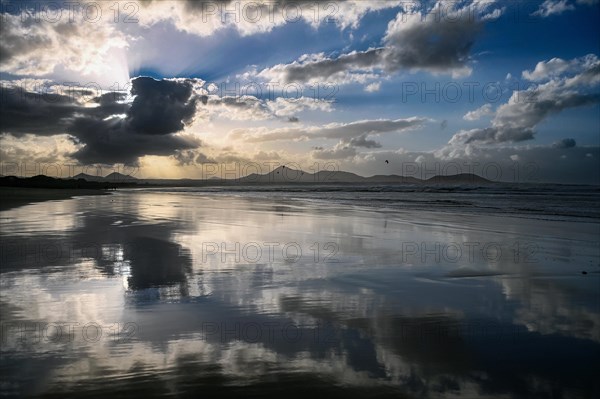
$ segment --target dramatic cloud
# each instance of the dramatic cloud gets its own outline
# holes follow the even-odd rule
[[[471,2],[460,7],[458,2],[439,1],[430,8],[415,9],[416,3],[405,3],[401,12],[389,23],[383,41],[383,46],[362,51],[354,51],[331,59],[322,54],[306,55],[289,64],[280,64],[263,70],[256,75],[267,80],[302,83],[327,80],[339,84],[354,82],[363,83],[369,79],[377,78],[377,73],[392,73],[402,70],[418,71],[422,70],[437,74],[443,73],[458,76],[470,75],[471,70],[468,64],[471,49],[485,21],[500,16],[500,9],[496,9],[497,13],[489,13],[489,9],[493,2]],[[379,86],[369,86],[373,92]]]
[[[523,9],[521,4],[481,0],[416,1],[242,0],[188,1],[151,0],[89,3],[102,9],[102,18],[95,22],[82,20],[82,3],[76,6],[75,19],[71,21],[64,2],[53,3],[49,8],[63,7],[62,18],[56,21],[36,14],[33,2],[11,3],[2,9],[0,68],[3,92],[0,107],[1,156],[5,159],[65,160],[86,163],[137,163],[152,175],[159,167],[168,171],[164,176],[194,177],[197,163],[285,159],[300,163],[323,159],[336,160],[363,175],[368,169],[380,174],[386,159],[422,160],[491,159],[498,157],[521,162],[534,152],[572,166],[583,156],[587,165],[600,159],[595,148],[587,148],[599,123],[594,113],[600,100],[600,64],[597,54],[571,59],[573,51],[595,52],[591,35],[574,49],[556,38],[563,34],[539,19],[550,16],[586,26],[588,16],[567,10],[598,4],[597,0],[541,0],[527,8],[524,19],[510,19]],[[519,88],[511,93],[503,90],[501,103],[466,105],[464,96],[457,103],[441,102],[425,92],[452,78],[465,78],[476,69],[471,83],[507,76],[504,87],[519,81]],[[544,122],[573,107],[590,107],[577,113],[576,127],[542,141],[549,148],[524,152],[515,147],[534,147]],[[438,118],[423,135],[409,136],[396,133],[418,128],[431,119],[415,118],[393,120],[401,108],[405,115],[423,115]],[[129,79],[129,71],[157,76],[206,76],[213,80],[211,90],[202,79]],[[400,101],[410,80],[421,80],[421,101]],[[523,37],[554,40],[541,47],[511,46]],[[394,150],[404,144],[411,148],[423,148],[430,152],[412,153]],[[537,64],[528,62],[537,50],[544,53]],[[525,23],[535,11],[539,24]],[[568,126],[566,119],[555,118],[560,126]],[[100,87],[82,87],[90,82],[98,82]],[[297,40],[299,33],[306,33],[305,42]],[[544,55],[551,46],[554,58]],[[499,68],[510,64],[510,73]],[[115,3],[120,11],[115,22]]]
[[[557,15],[569,10],[573,10],[576,8],[572,4],[568,4],[566,0],[545,0],[540,6],[532,15],[535,16],[546,17],[557,14]]]
[[[55,165],[64,165],[71,164],[72,160],[68,158],[68,154],[76,151],[78,147],[68,135],[43,136],[28,134],[17,137],[7,134],[0,134],[0,160],[2,160],[2,175],[18,174],[18,166],[24,162],[29,166],[27,171],[29,175],[42,174],[53,175],[57,177],[62,176],[66,177],[65,168],[63,168],[59,171],[55,170]],[[16,167],[12,168],[11,163]]]
[[[561,140],[554,143],[553,146],[555,148],[564,148],[562,149],[572,148],[576,146],[576,142],[574,139],[570,138],[566,138]]]
[[[336,58],[328,58],[322,53],[302,56],[298,61],[295,61],[290,64],[279,64],[263,70],[257,74],[257,77],[270,81],[275,81],[289,83],[306,83],[327,81],[337,84],[346,84],[352,82],[364,83],[368,80],[377,78],[377,74],[371,73],[375,69],[381,67],[381,55],[384,49],[382,48],[377,48],[364,51],[354,51],[350,53],[342,55]]]
[[[575,59],[570,61],[568,61],[558,58],[553,58],[547,61],[542,61],[537,63],[533,71],[529,71],[527,70],[522,72],[522,77],[527,80],[532,81],[542,81],[557,77],[567,72],[583,68],[587,68],[595,62],[594,56],[588,55],[590,56]]]
[[[520,141],[533,140],[535,132],[532,128],[522,127],[493,126],[491,127],[462,131],[454,135],[448,144],[470,144],[474,142],[480,142],[486,144],[509,142],[518,142]]]
[[[271,112],[277,117],[294,116],[301,112],[306,111],[333,112],[333,102],[315,98],[307,97],[293,98],[277,97],[276,99],[267,101],[266,105]]]
[[[13,86],[2,84],[2,100],[0,104],[1,128],[3,133],[9,133],[15,136],[20,136],[25,134],[50,135],[65,133],[71,124],[76,115],[91,118],[103,119],[112,115],[125,113],[129,106],[116,101],[121,94],[109,93],[99,98],[91,98],[91,102],[100,105],[93,107],[87,107],[80,100],[81,95],[76,95],[76,91],[65,91],[54,92],[56,88],[52,86],[49,91],[31,92],[18,86]]]
[[[269,119],[273,117],[265,102],[253,96],[245,95],[240,97],[232,96],[225,96],[221,97],[216,95],[210,95],[208,96],[203,96],[202,100],[205,104],[202,110],[203,114],[210,118],[220,116],[232,120],[237,120],[248,121]]]
[[[348,145],[352,146],[353,147],[376,148],[380,148],[381,144],[373,140],[368,140],[366,134],[365,134],[358,137],[354,137],[347,141]]]
[[[546,62],[538,63],[534,72],[525,72],[524,75],[536,80],[545,82],[524,90],[514,91],[507,103],[500,106],[496,110],[490,127],[459,132],[453,136],[449,143],[451,145],[462,145],[477,142],[484,144],[525,141],[533,139],[536,126],[547,117],[557,114],[566,109],[600,103],[600,94],[597,90],[597,86],[600,81],[600,61],[594,54],[583,57],[568,61],[554,59]],[[561,70],[565,76],[556,76]]]
[[[191,123],[199,100],[193,89],[199,82],[195,79],[155,80],[144,76],[131,80],[131,94],[135,97],[131,103],[122,102],[125,93],[106,93],[91,99],[84,103],[78,101],[76,97],[59,94],[42,94],[8,89],[0,106],[0,114],[2,118],[2,132],[17,136],[26,134],[49,135],[69,134],[79,148],[71,156],[83,164],[99,163],[112,164],[116,163],[135,164],[139,157],[146,155],[171,155],[177,150],[195,148],[200,145],[199,140],[189,136],[183,136],[173,134],[183,130],[186,125]]]
[[[374,82],[366,86],[364,90],[371,93],[377,92],[380,90],[381,86],[381,82]]]
[[[199,164],[208,163],[215,163],[216,161],[210,158],[205,154],[196,150],[187,149],[189,150],[176,150],[172,156],[177,161],[178,165],[183,166]]]
[[[333,102],[306,97],[292,98],[277,97],[273,100],[263,100],[250,95],[236,96],[230,96],[204,95],[201,98],[205,105],[202,109],[202,114],[209,118],[220,117],[226,119],[237,121],[253,121],[282,118],[290,122],[297,122],[299,119],[295,116],[301,112],[306,111],[310,111],[329,112],[333,111]]]
[[[128,46],[125,35],[115,28],[115,24],[105,23],[101,20],[97,22],[83,21],[80,14],[72,13],[79,16],[73,22],[62,16],[55,21],[48,17],[44,18],[25,11],[15,15],[3,13],[0,28],[0,71],[17,75],[42,76],[53,72],[59,67],[67,71],[78,72],[88,76],[101,75],[108,75],[116,80],[128,78],[127,65],[118,62],[112,55]]]
[[[200,141],[192,137],[184,137],[172,135],[149,135],[130,132],[126,128],[126,122],[119,120],[104,121],[84,119],[77,119],[68,133],[75,137],[77,142],[84,146],[71,156],[83,164],[112,164],[121,163],[129,165],[137,164],[138,158],[147,155],[160,155],[165,156],[173,154],[174,150],[195,148],[200,145]]]
[[[343,159],[352,157],[357,154],[357,148],[373,149],[382,147],[379,142],[369,139],[369,135],[374,135],[411,130],[421,126],[428,120],[421,118],[412,117],[407,119],[389,120],[366,120],[347,123],[333,123],[320,127],[306,127],[271,129],[262,128],[248,129],[235,129],[229,135],[230,139],[254,143],[260,143],[274,141],[291,140],[295,141],[304,140],[329,139],[336,139],[340,141],[332,149],[326,149],[320,146],[315,147],[311,154],[312,158],[326,160]]]
[[[107,87],[117,82],[122,85],[129,79],[129,68],[132,60],[126,50],[136,47],[142,30],[152,29],[155,24],[169,22],[181,31],[200,36],[208,36],[225,29],[233,29],[243,36],[270,32],[276,27],[299,22],[306,23],[316,28],[323,24],[337,25],[341,29],[356,28],[367,13],[399,6],[403,1],[372,1],[352,0],[336,2],[327,0],[275,0],[271,1],[237,0],[193,1],[141,1],[104,2],[52,2],[45,4],[11,2],[2,8],[2,23],[0,27],[0,71],[22,76],[47,76],[83,79],[99,82]]]
[[[473,121],[478,120],[485,116],[488,116],[493,115],[492,107],[491,104],[486,104],[475,110],[467,112],[463,117],[464,120]]]
[[[322,127],[306,127],[271,129],[262,128],[248,129],[235,129],[228,135],[233,139],[239,139],[249,142],[259,143],[263,142],[283,140],[305,140],[322,138],[327,139],[337,139],[346,140],[348,144],[355,138],[355,143],[362,144],[356,146],[370,147],[377,146],[375,142],[365,140],[368,135],[403,131],[416,128],[426,122],[426,119],[413,117],[408,119],[388,120],[366,120],[347,123],[333,123],[325,125]]]
[[[159,135],[174,133],[184,129],[184,123],[189,123],[194,115],[198,98],[193,95],[193,87],[198,81],[194,79],[158,80],[146,77],[141,77],[132,80],[131,95],[136,96],[128,112],[127,124],[129,129],[137,133]]]
[[[390,22],[384,40],[387,49],[383,54],[384,69],[388,71],[396,71],[402,69],[424,70],[435,73],[449,73],[455,76],[470,75],[470,69],[467,65],[472,47],[485,19],[483,14],[491,2],[484,3],[474,2],[459,9],[457,2],[447,2],[439,1],[429,13],[435,13],[426,17],[420,12],[407,14],[402,12],[397,15],[396,19]],[[435,16],[437,10],[441,15]]]
[[[311,157],[315,159],[329,160],[350,158],[355,156],[359,152],[355,149],[360,147],[369,149],[380,148],[383,146],[376,141],[367,139],[368,134],[364,134],[357,137],[347,138],[342,139],[331,149],[326,149],[320,146],[314,147],[311,153]]]
[[[381,0],[373,1],[351,0],[342,1],[320,0],[283,0],[261,1],[250,0],[182,1],[147,0],[141,2],[140,22],[146,25],[151,25],[161,21],[170,21],[180,30],[200,36],[209,36],[222,29],[235,29],[240,35],[245,36],[269,32],[275,28],[290,23],[304,22],[316,28],[323,23],[334,23],[342,30],[348,28],[357,28],[362,18],[369,12],[398,7],[404,1],[396,0],[387,1]]]
[[[312,158],[322,160],[338,160],[342,159],[356,157],[357,153],[356,149],[348,144],[339,143],[331,149],[325,149],[322,147],[315,147],[311,154]]]
[[[545,0],[539,7],[536,11],[531,14],[532,16],[536,16],[544,18],[554,15],[559,15],[567,11],[571,11],[575,9],[575,5],[570,4],[568,0]],[[576,0],[575,3],[589,6],[593,5],[598,4],[599,0]]]

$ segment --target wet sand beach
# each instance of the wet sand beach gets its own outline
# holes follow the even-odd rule
[[[92,195],[105,195],[110,193],[106,190],[84,189],[57,189],[35,188],[9,187],[0,187],[0,210],[5,210],[37,202],[52,200],[59,200],[71,198],[75,196]]]
[[[184,396],[201,391],[216,397],[232,394],[267,397],[302,396],[316,392],[349,397],[553,397],[558,396],[593,397],[600,387],[593,376],[599,365],[600,335],[598,234],[600,222],[596,219],[524,217],[445,210],[416,211],[399,203],[379,208],[339,202],[332,193],[327,200],[241,193],[171,192],[164,190],[121,190],[111,196],[88,196],[31,204],[1,212],[2,267],[0,276],[2,323],[2,394],[17,396],[152,397],[162,395]]]

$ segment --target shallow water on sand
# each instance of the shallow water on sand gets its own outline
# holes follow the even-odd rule
[[[369,208],[320,198],[276,198],[222,194],[133,190],[109,195],[39,203],[1,212],[1,249],[0,300],[2,343],[0,395],[81,396],[92,397],[190,395],[302,396],[314,392],[344,396],[469,397],[591,397],[600,393],[595,373],[600,365],[600,221],[555,220],[467,212]]]

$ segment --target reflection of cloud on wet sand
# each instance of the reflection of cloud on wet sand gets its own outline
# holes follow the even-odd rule
[[[518,381],[530,392],[545,393],[554,377],[538,363],[529,364],[529,377],[521,377],[519,368],[509,368],[529,359],[509,345],[524,346],[533,339],[540,351],[551,348],[557,335],[592,352],[595,347],[577,340],[597,333],[598,314],[577,304],[582,298],[576,287],[530,278],[533,266],[509,261],[474,265],[427,262],[402,263],[397,253],[398,243],[408,239],[457,241],[498,240],[505,232],[489,232],[472,225],[462,230],[459,222],[436,224],[432,215],[420,217],[420,224],[391,215],[345,209],[343,218],[316,206],[301,207],[302,201],[278,206],[266,200],[205,200],[200,197],[135,193],[132,197],[115,196],[116,205],[99,198],[93,207],[84,200],[63,201],[59,213],[67,229],[60,238],[33,230],[21,237],[27,245],[70,245],[74,250],[67,255],[36,262],[33,251],[23,259],[18,252],[8,252],[7,273],[2,273],[2,311],[14,320],[96,322],[103,325],[132,322],[140,327],[131,341],[119,342],[111,339],[94,342],[75,341],[53,345],[31,345],[25,350],[35,364],[53,364],[52,371],[39,371],[23,378],[47,378],[54,391],[79,389],[107,393],[112,389],[125,392],[138,384],[156,392],[179,393],[199,387],[229,386],[233,393],[240,387],[266,388],[276,393],[283,381],[331,387],[332,382],[340,392],[359,394],[371,386],[389,393],[440,397],[471,394],[479,397],[509,394],[513,388],[491,383],[507,376]],[[293,264],[281,260],[237,263],[234,255],[203,262],[202,242],[249,242],[295,242],[308,249],[315,241],[339,244],[338,263],[315,263],[311,251]],[[476,318],[482,318],[493,332],[508,326],[517,328],[515,340],[464,331]],[[255,323],[272,326],[273,339],[265,329],[259,339],[250,339],[235,329]],[[293,341],[280,335],[285,324],[303,336]],[[97,376],[113,376],[119,381],[110,387],[97,385]],[[206,322],[230,333],[205,336]],[[518,233],[529,234],[527,223],[505,227]],[[494,364],[493,358],[506,351],[506,369]],[[19,349],[16,343],[6,348],[16,355]],[[71,359],[63,357],[65,349],[76,353]],[[564,376],[565,392],[569,391],[569,376]]]
[[[568,280],[532,279],[525,284],[523,280],[511,279],[502,279],[503,290],[511,300],[518,300],[521,306],[515,310],[514,323],[524,325],[530,331],[534,331],[544,334],[557,334],[600,342],[600,314],[582,303],[574,303],[571,295],[573,290],[578,290],[580,296],[583,289],[592,297],[597,294],[597,285],[589,284],[587,289],[582,286],[574,287]],[[590,277],[597,282],[598,276]]]

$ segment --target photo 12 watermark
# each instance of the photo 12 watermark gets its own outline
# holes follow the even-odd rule
[[[23,22],[31,21],[55,24],[75,23],[75,22],[96,24],[103,22],[133,24],[139,24],[140,1],[73,1],[69,0],[57,1],[30,1],[26,2],[22,1],[9,0],[0,2],[0,13],[7,15],[18,15]]]
[[[497,264],[503,262],[514,264],[538,264],[542,258],[539,244],[529,241],[499,242],[490,241],[486,242],[468,241],[461,242],[445,241],[404,241],[399,244],[400,249],[399,253],[402,264],[419,264],[426,265],[445,264],[468,265]]]
[[[125,342],[133,340],[139,332],[139,324],[132,322],[116,322],[111,324],[94,322],[38,322],[16,321],[14,322],[4,322],[0,323],[0,341],[2,345],[25,344],[64,343],[96,343],[101,341],[120,342]]]
[[[301,245],[299,242],[288,242],[201,242],[201,264],[212,263],[229,263],[233,262],[237,264],[243,263],[248,264],[296,263],[301,260],[305,260],[315,264],[324,263],[336,263],[340,260],[336,257],[339,252],[339,245],[335,242],[315,242],[308,245]]]

